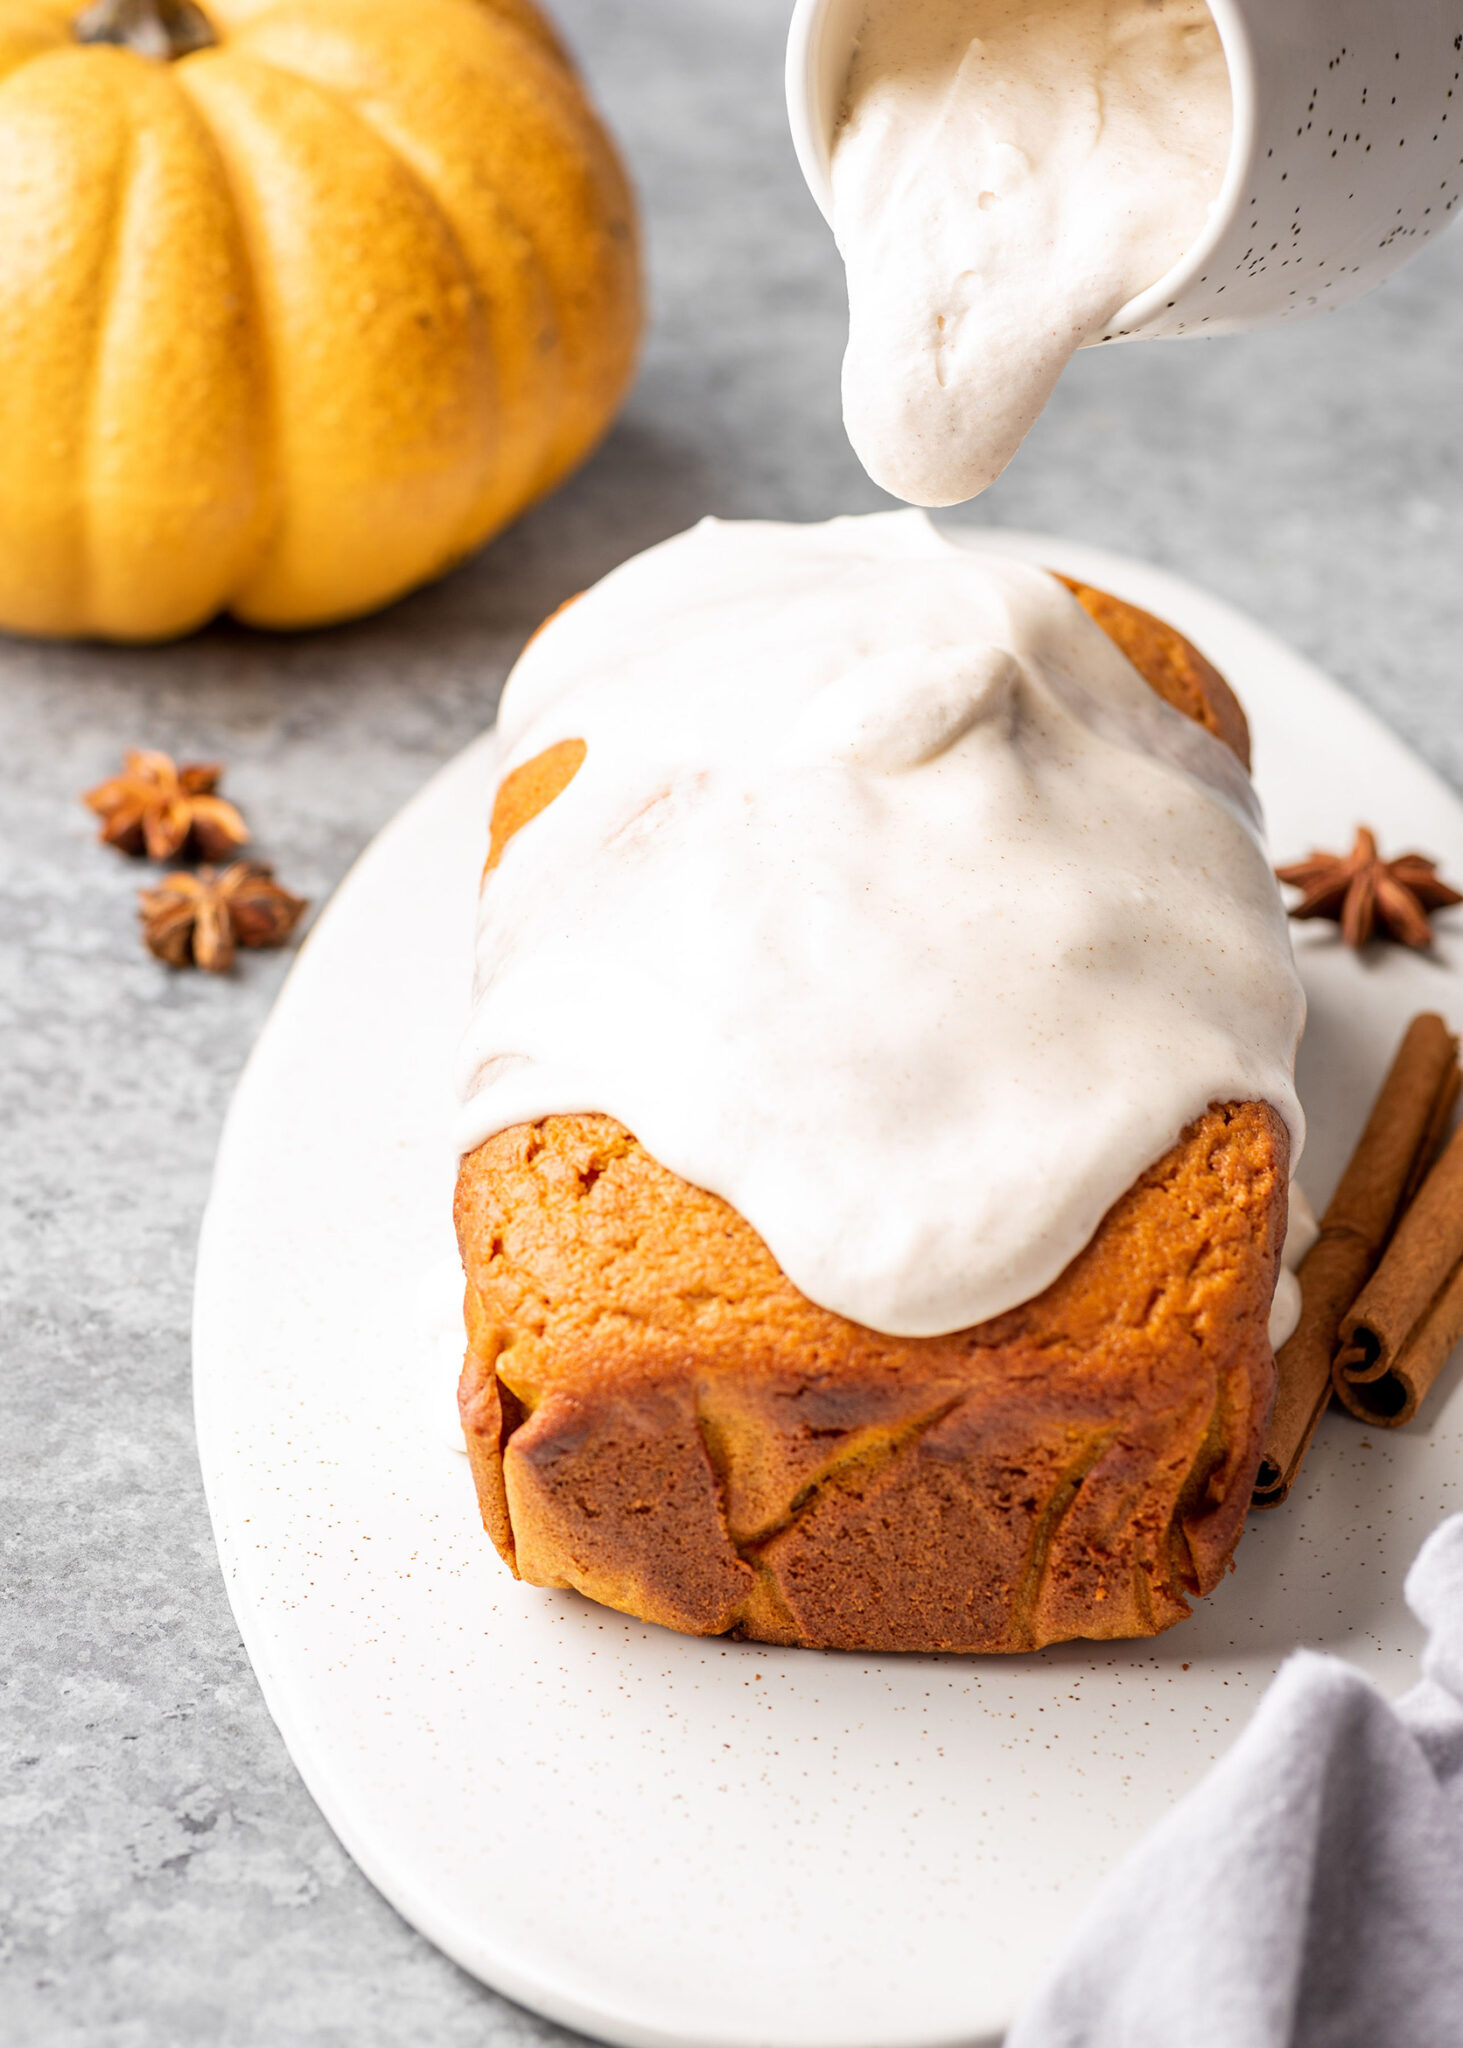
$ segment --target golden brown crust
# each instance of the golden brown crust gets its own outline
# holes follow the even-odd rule
[[[508,774],[498,788],[491,815],[489,850],[483,871],[484,877],[497,867],[508,841],[553,801],[573,779],[585,759],[588,750],[583,739],[575,738],[554,744]]]
[[[1039,1298],[949,1338],[884,1337],[811,1304],[790,1284],[753,1228],[721,1199],[679,1181],[606,1116],[558,1116],[500,1133],[462,1162],[456,1215],[473,1309],[461,1409],[490,1532],[520,1574],[684,1630],[844,1648],[1019,1650],[1070,1637],[1153,1634],[1218,1581],[1241,1529],[1274,1383],[1266,1326],[1285,1211],[1287,1135],[1273,1110],[1252,1104],[1212,1110],[1116,1204],[1087,1248]]]
[[[1191,642],[1164,621],[1138,607],[1087,584],[1059,575],[1060,580],[1163,700],[1207,729],[1231,748],[1248,771],[1251,764],[1250,737],[1245,712],[1222,675]]]
[[[754,1229],[722,1200],[678,1180],[607,1116],[556,1116],[500,1133],[462,1161],[455,1212],[467,1278],[468,1349],[459,1402],[485,1527],[514,1572],[684,1631],[834,1648],[1015,1651],[1069,1638],[1149,1635],[1172,1624],[1222,1576],[1243,1524],[1275,1382],[1266,1324],[1285,1217],[1289,1139],[1273,1109],[1246,1104],[1212,1108],[1112,1209],[1089,1245],[1044,1294],[992,1322],[936,1340],[891,1339],[814,1306],[791,1285]],[[1163,697],[1249,759],[1244,715],[1216,670],[1164,623],[1087,586],[1067,585]],[[494,807],[489,860],[574,777],[585,743],[570,739],[505,777]]]

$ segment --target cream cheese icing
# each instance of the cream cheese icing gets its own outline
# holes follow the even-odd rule
[[[813,1302],[890,1335],[929,1336],[972,1325],[1041,1291],[1088,1241],[1109,1206],[1212,1101],[1268,1100],[1302,1139],[1291,1070],[1304,1006],[1249,779],[1226,747],[1161,701],[1058,581],[1037,568],[957,547],[914,511],[804,526],[707,521],[623,565],[550,623],[514,668],[500,710],[503,773],[562,739],[586,742],[584,765],[559,797],[511,839],[481,896],[474,1006],[462,1053],[462,1150],[511,1125],[557,1112],[600,1111],[621,1120],[666,1167],[734,1204]]]
[[[1278,1351],[1298,1327],[1303,1305],[1302,1290],[1297,1276],[1300,1265],[1319,1237],[1320,1227],[1311,1204],[1299,1184],[1292,1179],[1289,1193],[1287,1230],[1269,1319],[1268,1334],[1272,1349]]]
[[[1204,0],[871,0],[858,37],[831,165],[834,228],[846,265],[851,327],[843,384],[847,431],[870,476],[893,494],[921,506],[951,504],[983,491],[1010,461],[1077,347],[1100,337],[1117,309],[1161,278],[1199,238],[1222,186],[1232,132],[1229,78],[1217,31]]]

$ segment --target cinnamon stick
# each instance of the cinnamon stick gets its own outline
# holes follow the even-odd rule
[[[1440,1092],[1398,1207],[1398,1218],[1406,1216],[1428,1175],[1439,1160],[1448,1138],[1463,1087],[1463,1071],[1455,1061]]]
[[[1258,1509],[1279,1506],[1289,1494],[1333,1389],[1332,1373],[1341,1321],[1377,1268],[1409,1191],[1427,1169],[1446,1130],[1459,1090],[1458,1042],[1438,1015],[1425,1012],[1410,1023],[1355,1149],[1321,1221],[1320,1235],[1298,1270],[1303,1305],[1298,1327],[1277,1354],[1277,1392],[1252,1499]]]
[[[1461,1129],[1428,1175],[1373,1276],[1340,1325],[1340,1347],[1333,1370],[1334,1389],[1346,1407],[1362,1421],[1395,1428],[1410,1420],[1463,1333],[1463,1133]]]

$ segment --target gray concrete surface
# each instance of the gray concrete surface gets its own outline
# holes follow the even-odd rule
[[[0,1631],[0,2040],[120,2048],[516,2043],[557,2033],[464,1978],[397,1919],[346,1859],[299,1784],[257,1694],[217,1572],[191,1441],[187,1327],[195,1237],[226,1100],[288,961],[255,955],[233,980],[169,976],[140,954],[131,913],[136,871],[96,846],[75,796],[136,742],[229,761],[229,782],[288,881],[320,901],[400,801],[490,718],[507,662],[545,611],[624,555],[709,511],[808,518],[881,504],[840,433],[841,278],[832,247],[797,178],[780,111],[780,50],[787,0],[559,0],[559,11],[629,152],[647,209],[657,318],[641,382],[622,424],[589,469],[482,558],[376,621],[291,642],[221,627],[182,647],[147,653],[0,643],[0,1131],[0,1515],[5,1557]],[[1234,600],[1332,670],[1463,788],[1463,496],[1460,492],[1463,243],[1455,233],[1359,308],[1280,336],[1102,350],[1080,359],[1025,451],[975,516],[1094,539],[1172,565]]]

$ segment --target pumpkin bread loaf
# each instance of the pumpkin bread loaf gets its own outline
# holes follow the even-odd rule
[[[1216,1104],[1111,1208],[1088,1246],[1043,1293],[997,1318],[945,1337],[891,1338],[816,1306],[794,1288],[754,1229],[726,1202],[673,1176],[606,1115],[557,1115],[498,1133],[462,1161],[456,1202],[469,1334],[459,1405],[485,1527],[514,1573],[692,1634],[728,1633],[789,1645],[870,1650],[1024,1651],[1063,1639],[1149,1636],[1173,1624],[1221,1578],[1243,1527],[1275,1381],[1267,1324],[1286,1216],[1288,1132],[1267,1104]],[[1161,696],[1248,758],[1245,717],[1221,677],[1170,627],[1096,590],[1067,585]],[[506,777],[494,808],[490,859],[574,777],[585,749],[571,740]]]

